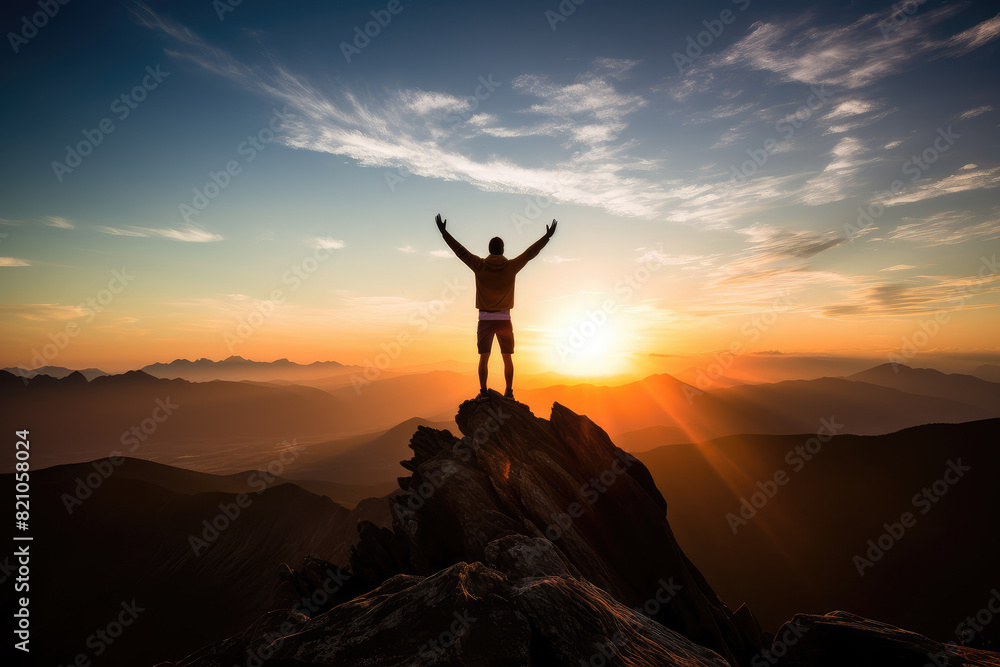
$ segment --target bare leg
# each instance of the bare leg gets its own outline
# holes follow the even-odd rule
[[[484,394],[487,390],[488,364],[490,353],[481,353],[480,356],[478,371],[481,389]]]
[[[512,385],[514,373],[513,361],[512,360],[512,355],[507,353],[503,353],[502,356],[504,364],[504,372],[506,384],[506,388],[508,392],[512,391]]]

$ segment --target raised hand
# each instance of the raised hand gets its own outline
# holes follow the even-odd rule
[[[546,237],[551,238],[554,234],[556,230],[557,222],[554,218],[551,225],[546,225]]]
[[[437,213],[435,220],[437,226],[439,230],[442,234],[446,231],[446,226],[447,220],[442,220],[441,215]]]

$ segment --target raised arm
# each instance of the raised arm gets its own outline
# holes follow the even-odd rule
[[[436,224],[444,239],[447,244],[461,261],[474,271],[480,270],[484,264],[484,260],[470,252],[455,239],[446,229],[447,220],[442,219],[439,213],[435,219]]]
[[[554,218],[551,225],[547,225],[545,235],[540,239],[530,246],[520,255],[509,262],[515,267],[515,272],[520,270],[532,259],[537,256],[543,247],[547,244],[549,240],[556,231],[557,222]]]

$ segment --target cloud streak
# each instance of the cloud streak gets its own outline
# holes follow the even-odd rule
[[[573,83],[561,84],[535,74],[520,75],[511,85],[517,92],[535,99],[521,114],[542,119],[508,127],[494,125],[490,116],[480,116],[476,123],[451,124],[447,114],[466,111],[468,102],[447,93],[409,89],[362,96],[349,89],[325,92],[277,64],[252,68],[208,43],[187,28],[162,18],[145,6],[135,13],[143,25],[165,32],[179,44],[168,53],[190,61],[253,92],[297,109],[296,117],[287,123],[281,142],[290,147],[348,157],[369,168],[403,168],[417,175],[444,181],[464,181],[483,191],[550,196],[556,201],[598,207],[615,214],[644,218],[655,217],[658,205],[668,197],[657,182],[634,175],[636,169],[649,169],[649,163],[629,156],[627,149],[635,145],[624,141],[618,149],[573,159],[573,149],[583,146],[589,149],[616,141],[627,126],[627,116],[647,103],[640,95],[620,93],[614,84],[634,66],[634,61],[599,59]],[[549,166],[523,166],[499,153],[484,159],[474,158],[472,144],[479,137],[517,137],[541,134],[566,141],[563,159],[554,159]]]

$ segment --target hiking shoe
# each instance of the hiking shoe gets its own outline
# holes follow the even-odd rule
[[[489,400],[488,391],[484,389],[480,391],[480,393],[476,396],[475,401],[478,402],[485,402]]]
[[[504,394],[502,398],[509,400],[514,401],[514,395],[512,389],[507,389]]]

